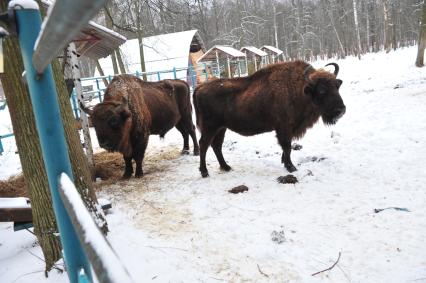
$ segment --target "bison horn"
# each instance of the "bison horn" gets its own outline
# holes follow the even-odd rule
[[[80,109],[82,110],[87,114],[91,116],[93,114],[93,110],[92,110],[87,107],[80,101]]]
[[[309,73],[312,71],[314,71],[314,68],[310,65],[306,67],[304,71],[304,77],[305,81],[311,82],[310,81],[312,80],[309,77]]]
[[[337,63],[329,63],[324,66],[327,66],[331,65],[335,67],[334,75],[337,77],[339,71],[339,67]]]

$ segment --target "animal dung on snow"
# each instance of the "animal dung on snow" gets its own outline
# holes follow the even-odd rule
[[[243,185],[242,185],[235,187],[227,191],[230,193],[236,194],[238,193],[242,193],[249,190],[247,186]]]
[[[285,176],[281,176],[277,178],[278,183],[287,184],[294,184],[298,182],[298,180],[294,175],[290,174],[289,174]]]

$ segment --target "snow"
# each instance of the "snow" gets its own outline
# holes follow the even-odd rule
[[[2,139],[1,140],[4,150],[3,154],[0,157],[0,180],[3,180],[20,173],[22,169],[19,158],[19,155],[15,153],[17,150],[14,136]],[[8,107],[6,106],[4,110],[0,110],[0,136],[8,134],[13,133],[13,129],[11,123]]]
[[[73,211],[73,213],[76,217],[78,222],[81,226],[83,233],[85,243],[93,248],[97,256],[97,260],[103,264],[101,265],[105,268],[107,275],[106,276],[113,282],[132,282],[126,270],[119,267],[122,266],[121,262],[117,257],[115,252],[111,248],[98,228],[90,214],[86,208],[77,190],[72,182],[66,174],[62,173],[60,177],[60,186]]]
[[[245,46],[240,49],[241,52],[245,52],[243,51],[246,50],[255,54],[262,57],[265,56],[267,56],[267,53],[253,46]]]
[[[210,178],[202,179],[198,170],[198,158],[191,155],[181,156],[182,139],[179,132],[171,130],[162,141],[156,136],[151,136],[144,163],[144,177],[111,184],[98,195],[112,202],[113,208],[107,217],[111,231],[107,238],[131,274],[139,282],[244,282],[426,282],[426,192],[425,187],[426,141],[426,74],[424,69],[414,67],[417,48],[412,47],[386,53],[367,54],[360,60],[351,56],[343,60],[318,61],[312,63],[316,69],[334,61],[341,67],[338,77],[344,81],[340,91],[348,111],[335,126],[327,127],[319,121],[299,142],[304,148],[292,152],[292,159],[298,170],[294,174],[300,182],[294,185],[277,184],[276,178],[287,174],[280,162],[281,152],[273,132],[247,138],[227,131],[224,144],[224,156],[233,170],[229,172],[222,172],[211,149],[206,153]],[[29,253],[41,256],[40,249],[34,244],[35,238],[26,231],[13,232],[13,226],[3,222],[0,226],[0,282],[67,282],[67,277],[53,272],[47,280],[43,276],[44,263]],[[9,151],[4,154],[0,170],[1,177],[9,170],[6,159],[15,155]],[[240,194],[230,194],[227,190],[239,185],[246,185],[250,191]],[[314,276],[312,274],[332,266],[340,253],[341,257],[334,268]],[[410,211],[389,209],[375,214],[374,210],[389,207],[405,208]],[[5,124],[0,118],[0,127]]]
[[[189,51],[192,39],[196,36],[198,30],[191,30],[181,32],[159,35],[143,38],[143,46],[145,61],[146,72],[170,71],[174,68],[178,69],[185,68],[185,70],[177,71],[177,78],[186,78],[189,58]],[[128,73],[141,73],[139,50],[139,43],[137,39],[125,41],[125,43],[119,47],[123,55],[123,60],[129,67]],[[110,56],[99,61],[104,71],[105,75],[114,75]],[[161,73],[161,79],[173,79],[175,75],[171,72],[167,73]],[[157,73],[147,76],[150,81],[158,81]]]
[[[103,26],[96,23],[92,21],[89,21],[88,25],[94,27],[103,31],[109,34],[119,38],[125,41],[127,40],[127,38],[116,32]]]
[[[278,55],[282,54],[283,52],[283,51],[275,47],[267,45],[262,46],[260,49],[267,49],[273,52]]]
[[[19,9],[28,9],[39,10],[39,7],[36,1],[32,0],[13,0],[8,3],[8,8]]]
[[[3,208],[28,208],[32,206],[29,203],[29,199],[24,197],[17,197],[13,198],[0,198],[0,209]]]

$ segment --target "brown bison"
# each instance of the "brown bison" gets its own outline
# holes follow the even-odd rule
[[[132,158],[136,163],[135,177],[143,176],[142,163],[150,134],[164,136],[171,128],[176,127],[183,136],[184,142],[182,153],[189,152],[189,134],[194,142],[194,155],[200,154],[195,132],[195,127],[192,121],[192,110],[188,84],[180,80],[165,80],[158,82],[146,82],[134,76],[128,75],[120,75],[115,77],[108,86],[105,92],[104,102],[97,104],[92,111],[82,106],[83,110],[90,115],[100,146],[109,151],[116,151],[122,153],[125,161],[125,170],[123,178],[129,178],[133,173]]]
[[[308,63],[301,61],[295,61],[275,64],[264,68],[245,78],[219,79],[205,83],[196,88],[193,95],[193,100],[196,113],[197,124],[201,132],[200,145],[200,171],[203,178],[208,176],[205,158],[207,149],[211,145],[222,170],[228,171],[232,168],[225,161],[222,152],[222,146],[226,130],[229,129],[242,135],[249,136],[271,131],[275,131],[283,152],[281,161],[289,172],[297,170],[290,160],[291,143],[294,138],[301,138],[309,127],[310,129],[321,116],[324,124],[334,124],[347,111],[338,90],[343,82],[336,78],[340,67],[335,63],[326,64],[335,66],[334,74],[323,70],[316,70]]]

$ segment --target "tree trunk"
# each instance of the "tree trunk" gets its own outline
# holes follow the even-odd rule
[[[390,31],[389,26],[390,26],[389,19],[389,9],[387,0],[382,0],[383,4],[384,25],[383,32],[384,32],[383,37],[384,49],[388,52],[390,51],[391,47],[390,35]]]
[[[418,50],[416,61],[416,63],[415,63],[417,67],[423,67],[424,65],[424,56],[426,45],[426,2],[424,2],[423,5],[421,23],[419,31]]]
[[[58,97],[65,134],[71,163],[74,177],[74,183],[80,194],[86,206],[91,213],[102,232],[106,234],[108,232],[108,228],[106,220],[102,210],[98,209],[97,198],[92,185],[91,171],[86,157],[84,153],[77,127],[75,118],[74,118],[70,101],[67,95],[66,86],[59,65],[58,60],[54,60],[52,66]]]
[[[370,21],[369,19],[370,15],[368,2],[366,1],[365,5],[366,15],[366,43],[367,49],[366,47],[366,52],[370,52],[371,48],[370,50]]]
[[[34,231],[44,256],[46,274],[50,271],[55,263],[62,257],[61,251],[60,238],[54,235],[58,233],[55,216],[53,211],[47,176],[44,166],[38,134],[36,128],[30,97],[26,85],[22,83],[21,76],[23,69],[23,63],[17,38],[9,36],[4,41],[4,60],[6,73],[0,75],[5,95],[9,108],[12,124],[26,185],[31,201],[33,219]],[[7,5],[7,1],[1,1],[2,11],[6,9]]]
[[[15,37],[7,37],[4,43],[5,59],[5,67],[6,73],[0,75],[6,98],[8,103],[13,129],[25,180],[31,201],[34,231],[43,253],[46,266],[46,275],[52,268],[56,261],[62,258],[60,240],[56,235],[57,229],[55,216],[53,210],[50,192],[42,155],[40,143],[37,132],[30,97],[26,86],[21,79],[21,74],[24,69],[18,41]],[[54,60],[52,67],[57,87],[58,95],[65,132],[76,186],[87,206],[94,216],[97,223],[105,233],[108,229],[103,212],[97,210],[96,199],[92,186],[90,173],[77,130],[70,103],[66,86],[58,60]],[[0,1],[1,9],[6,10],[7,1]]]
[[[358,16],[357,5],[356,0],[353,0],[353,5],[354,21],[356,33],[357,39],[357,55],[359,59],[361,59],[361,55],[362,51],[361,44],[360,34],[358,20]]]
[[[147,76],[145,73],[146,71],[144,54],[143,45],[143,37],[142,24],[142,20],[140,16],[140,7],[138,1],[135,2],[135,6],[137,13],[137,17],[136,21],[137,29],[137,35],[139,47],[140,57],[141,71],[143,74],[143,80],[146,81],[147,81]]]
[[[110,56],[112,61],[114,75],[120,74],[119,73],[117,62],[117,59],[115,53],[116,52],[112,52]],[[106,10],[105,13],[105,21],[106,27],[112,30],[113,30],[113,26],[112,19],[107,15],[109,14]],[[109,7],[107,6],[105,6],[104,9],[109,9]]]
[[[332,26],[336,36],[336,38],[338,42],[340,49],[341,55],[338,57],[342,58],[345,58],[346,55],[345,52],[343,45],[338,32],[336,28],[336,27],[333,16],[332,1],[330,2],[329,15],[331,23]]]

